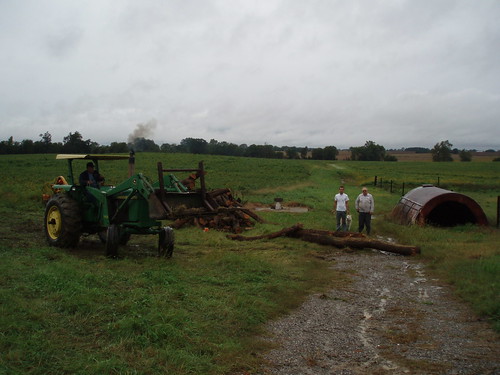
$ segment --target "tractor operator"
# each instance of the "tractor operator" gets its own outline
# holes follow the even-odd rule
[[[88,161],[87,165],[87,169],[79,175],[79,182],[81,186],[88,186],[96,188],[100,188],[98,187],[103,184],[105,178],[95,171],[95,167],[93,163]]]

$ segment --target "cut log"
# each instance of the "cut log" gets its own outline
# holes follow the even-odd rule
[[[241,241],[249,241],[263,239],[271,239],[284,236],[288,236],[292,233],[298,231],[302,229],[302,224],[297,224],[289,228],[284,228],[283,230],[276,232],[264,235],[250,237],[239,235],[229,235],[227,236],[229,239]]]
[[[372,239],[358,233],[348,232],[335,232],[311,229],[303,229],[301,224],[297,224],[291,227],[283,229],[277,232],[259,236],[249,237],[238,235],[228,235],[227,238],[242,241],[249,241],[263,239],[271,239],[283,236],[298,238],[308,242],[312,242],[324,245],[334,246],[340,248],[362,249],[366,248],[379,250],[404,255],[415,255],[420,253],[420,248],[416,246],[401,245],[379,240]]]
[[[216,230],[231,231],[234,233],[239,233],[244,229],[248,229],[254,225],[251,219],[263,224],[264,220],[254,212],[248,209],[243,208],[241,202],[233,198],[230,189],[224,188],[207,192],[207,201],[210,201],[210,207],[194,207],[188,208],[184,206],[179,206],[171,213],[171,217],[177,219],[172,226],[176,229],[186,225],[195,225],[200,228],[204,228],[208,227]]]
[[[357,237],[343,237],[327,236],[308,232],[308,230],[303,230],[293,234],[296,236],[305,241],[342,248],[348,247],[352,249],[362,249],[366,248],[379,250],[404,255],[415,255],[420,253],[420,248],[416,246],[401,245],[369,238],[365,237],[361,238]]]

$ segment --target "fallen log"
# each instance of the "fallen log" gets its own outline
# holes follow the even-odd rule
[[[415,255],[420,253],[420,248],[416,246],[401,245],[379,240],[377,240],[365,237],[362,238],[358,237],[339,237],[322,235],[308,232],[308,230],[302,230],[294,233],[294,235],[305,241],[326,245],[331,245],[340,248],[350,247],[348,248],[361,249],[367,248],[405,255]]]
[[[280,231],[264,235],[248,237],[249,236],[235,235],[229,235],[226,237],[233,240],[244,241],[250,241],[262,239],[271,239],[284,236],[288,236],[292,233],[298,231],[302,229],[302,224],[297,224],[289,228],[285,228]]]
[[[242,241],[249,241],[263,239],[271,239],[284,236],[298,238],[305,241],[342,248],[361,249],[366,248],[379,250],[404,255],[415,255],[420,253],[420,248],[416,246],[402,245],[374,239],[370,238],[358,233],[348,232],[335,232],[311,229],[303,229],[302,224],[297,224],[291,227],[283,229],[277,232],[259,236],[248,237],[239,235],[228,235],[227,238]]]

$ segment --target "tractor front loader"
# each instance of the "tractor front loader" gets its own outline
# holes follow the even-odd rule
[[[172,228],[163,226],[160,220],[168,218],[168,213],[166,209],[169,205],[160,201],[158,197],[162,195],[161,191],[165,192],[165,180],[156,184],[163,186],[163,190],[154,187],[145,176],[140,173],[131,175],[128,179],[116,186],[103,185],[98,188],[86,186],[80,186],[75,180],[72,161],[80,159],[92,160],[99,172],[99,161],[126,159],[130,157],[119,155],[57,155],[55,159],[64,159],[68,161],[68,179],[58,178],[52,189],[56,193],[47,199],[44,222],[46,237],[49,245],[61,247],[75,247],[78,243],[81,236],[85,234],[98,234],[102,242],[105,242],[107,256],[116,257],[119,245],[125,245],[132,234],[137,235],[144,235],[148,234],[159,235],[158,246],[159,254],[171,258],[174,247],[174,234]]]

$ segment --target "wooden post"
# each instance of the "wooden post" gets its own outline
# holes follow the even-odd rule
[[[393,180],[390,180],[390,192],[392,195],[393,191]]]
[[[377,176],[375,176],[374,179],[374,186],[377,186]]]
[[[135,174],[135,153],[132,149],[129,154],[128,174],[128,177],[130,177]]]
[[[406,195],[405,194],[405,184],[403,181],[402,186],[402,196]]]
[[[500,196],[497,196],[497,228],[500,228]]]
[[[438,176],[437,182],[437,186],[440,187],[440,177]]]

